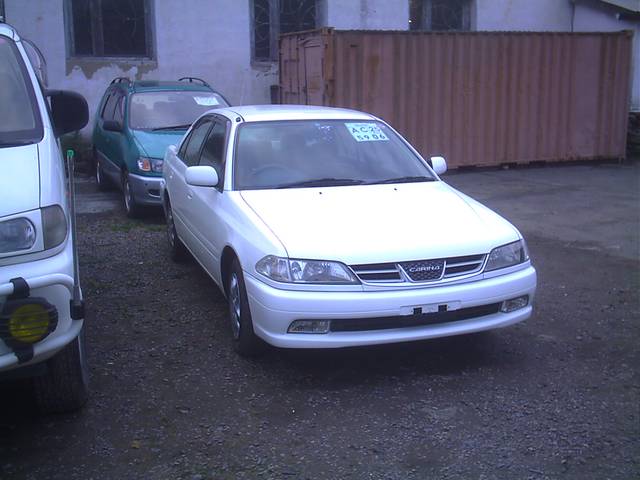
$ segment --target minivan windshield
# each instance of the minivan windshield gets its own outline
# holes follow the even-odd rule
[[[220,108],[228,106],[224,99],[216,93],[203,91],[156,91],[152,92],[143,92],[132,94],[129,112],[129,125],[131,129],[152,130],[177,129],[185,130],[202,114],[212,109]]]
[[[247,123],[239,127],[234,164],[234,189],[241,190],[312,187],[391,183],[423,182],[436,180],[428,168],[408,146],[385,124],[371,120],[297,120]]]
[[[27,72],[26,67],[13,41],[5,36],[0,35],[0,148],[34,143],[40,140],[43,134],[41,121],[38,112],[35,97]]]

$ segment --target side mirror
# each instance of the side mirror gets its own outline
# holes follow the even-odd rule
[[[120,132],[124,131],[123,130],[123,126],[120,121],[114,120],[105,120],[103,123],[103,129],[107,131]]]
[[[89,114],[87,102],[83,96],[75,92],[63,90],[46,90],[46,96],[50,99],[52,121],[55,135],[58,136],[75,131],[80,130],[86,126],[89,118]]]
[[[432,156],[430,159],[430,163],[433,169],[437,175],[439,175],[444,174],[447,170],[447,166],[445,158],[441,156]]]
[[[217,187],[219,182],[219,178],[215,169],[210,166],[193,166],[186,169],[185,177],[186,183],[193,186],[212,187]]]

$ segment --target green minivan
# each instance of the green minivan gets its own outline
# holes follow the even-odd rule
[[[209,110],[229,106],[223,95],[216,91],[205,81],[192,77],[185,77],[175,81],[134,81],[120,77],[112,81],[105,92],[95,116],[93,135],[93,159],[98,187],[103,190],[114,185],[122,189],[125,209],[128,216],[134,217],[140,214],[146,207],[161,206],[160,191],[164,153],[168,145],[177,144],[190,126],[201,114]]]

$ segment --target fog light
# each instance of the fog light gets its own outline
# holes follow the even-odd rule
[[[529,304],[529,299],[528,295],[522,296],[507,300],[503,302],[501,306],[500,311],[504,313],[508,313],[525,307]]]
[[[0,338],[10,345],[26,345],[36,343],[44,338],[55,329],[57,325],[58,317],[56,308],[43,299],[34,299],[29,298],[25,299],[7,302],[0,317]]]
[[[330,322],[327,320],[297,320],[292,322],[288,329],[288,333],[301,333],[320,334],[327,333],[329,330]]]

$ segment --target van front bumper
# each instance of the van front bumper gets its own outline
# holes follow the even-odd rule
[[[523,269],[507,274],[465,283],[422,288],[375,291],[308,291],[276,289],[245,271],[244,276],[255,333],[268,343],[277,347],[294,348],[335,348],[412,341],[463,334],[505,327],[527,319],[532,315],[532,303],[536,288],[536,270],[530,265]],[[389,327],[389,321],[408,319],[417,312],[434,310],[448,309],[454,317],[455,311],[480,312],[479,316],[470,318],[397,328]],[[342,331],[330,330],[326,333],[288,333],[289,326],[296,320],[333,320]],[[488,314],[480,307],[498,304],[522,296],[528,296],[527,306],[505,313],[499,310]],[[386,319],[387,326],[383,329],[350,328],[349,322],[367,325],[370,319],[373,323]]]
[[[129,176],[129,184],[136,203],[145,206],[161,206],[161,191],[165,180],[161,177],[155,177],[138,175],[129,173],[128,178]]]
[[[20,367],[31,365],[47,360],[76,338],[81,331],[83,323],[83,319],[71,320],[70,303],[73,293],[73,271],[71,241],[67,245],[61,253],[45,259],[11,265],[0,266],[0,312],[9,298],[14,292],[14,284],[8,280],[19,278],[24,279],[29,287],[29,298],[42,298],[56,308],[58,317],[56,328],[40,341],[32,345],[28,357],[24,356],[25,348],[12,346],[0,339],[0,373]]]

